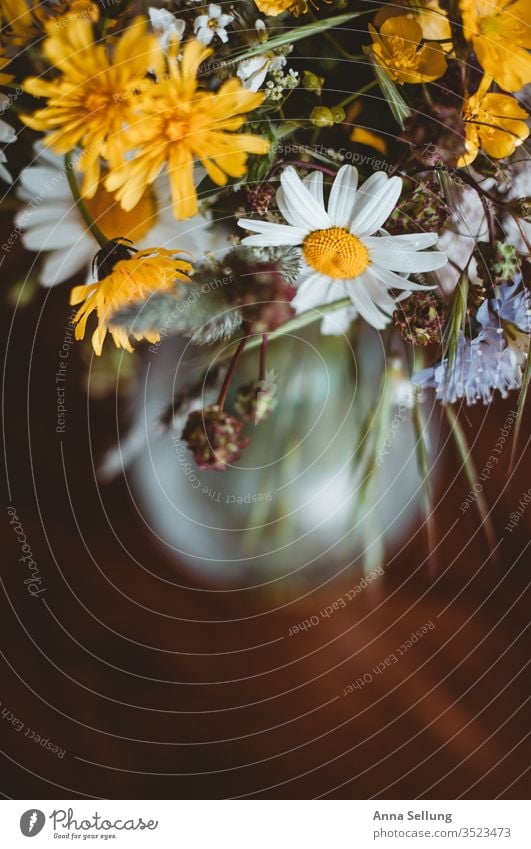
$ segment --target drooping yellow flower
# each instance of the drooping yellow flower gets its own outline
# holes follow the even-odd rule
[[[129,210],[136,205],[148,185],[152,184],[165,163],[170,181],[174,216],[179,219],[187,218],[197,213],[198,203],[193,177],[194,161],[199,160],[216,185],[226,185],[228,177],[239,178],[245,174],[248,153],[265,154],[269,148],[269,142],[259,136],[237,132],[245,123],[245,114],[261,104],[264,94],[244,89],[237,78],[227,79],[216,93],[199,88],[197,78],[200,64],[213,52],[194,39],[185,44],[181,61],[171,50],[168,59],[168,70],[161,81],[153,86],[140,97],[129,127],[120,135],[124,150],[136,152],[112,171],[106,181],[107,190],[114,192],[124,209]]]
[[[77,340],[84,339],[88,317],[95,311],[97,315],[98,325],[92,336],[92,344],[96,355],[100,356],[107,332],[111,333],[116,347],[121,347],[131,352],[133,351],[127,330],[123,327],[112,325],[112,316],[121,309],[133,303],[141,302],[155,292],[175,292],[176,298],[179,291],[175,284],[179,281],[189,282],[188,272],[192,269],[190,262],[176,258],[177,251],[169,251],[163,248],[151,248],[136,252],[130,258],[118,260],[109,274],[97,283],[77,286],[71,291],[70,302],[72,306],[83,302],[74,319],[76,324],[75,335]],[[151,342],[159,341],[160,334],[156,332],[130,334],[137,340],[144,338]]]
[[[83,194],[90,199],[96,191],[100,175],[100,157],[104,156],[112,167],[121,162],[121,150],[116,143],[117,136],[129,114],[134,93],[148,84],[147,70],[160,70],[162,66],[162,52],[154,35],[147,33],[148,22],[140,17],[116,40],[111,56],[105,44],[95,44],[91,21],[85,18],[73,16],[63,28],[53,22],[47,25],[49,36],[44,43],[43,52],[50,63],[59,71],[59,75],[50,81],[35,77],[27,79],[23,88],[34,96],[48,99],[47,105],[30,116],[22,116],[22,120],[32,128],[47,133],[43,142],[58,153],[66,153],[79,144],[83,150],[76,166],[84,173]]]
[[[392,5],[384,6],[376,15],[373,22],[376,27],[380,27],[384,21],[391,17],[406,15],[416,20],[420,26],[425,40],[441,42],[443,50],[449,53],[452,49],[452,34],[447,12],[440,7],[439,0],[397,0]]]
[[[485,75],[476,93],[465,99],[463,114],[466,135],[465,144],[465,153],[458,162],[458,167],[462,167],[474,161],[480,150],[494,158],[503,158],[509,156],[529,135],[529,129],[524,121],[529,117],[513,96],[496,93],[487,93],[493,78]]]
[[[518,90],[531,81],[531,55],[527,52],[531,45],[531,0],[464,0],[460,0],[464,37],[471,42],[478,60],[485,72],[493,78],[501,87],[510,92]]]
[[[423,31],[416,20],[407,16],[388,17],[383,23],[378,33],[370,23],[369,29],[373,42],[371,50],[373,57],[393,81],[400,83],[425,83],[439,78],[445,73],[447,66],[445,55],[440,44],[432,42],[421,43],[423,38]]]

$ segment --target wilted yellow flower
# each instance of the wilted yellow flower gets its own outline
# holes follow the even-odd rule
[[[452,49],[452,34],[447,12],[441,8],[438,0],[397,0],[393,5],[383,7],[374,18],[374,25],[379,28],[382,23],[390,17],[402,16],[406,15],[415,19],[420,26],[425,40],[434,40],[442,43],[442,49],[448,52]]]
[[[69,21],[69,26],[58,27],[56,23],[48,24],[47,29],[50,34],[43,46],[44,55],[59,72],[59,76],[49,81],[39,77],[27,78],[23,88],[34,96],[48,99],[47,106],[38,110],[31,116],[22,116],[22,120],[33,129],[48,132],[43,142],[58,153],[66,153],[79,144],[83,150],[76,167],[85,174],[82,191],[86,197],[92,197],[97,189],[100,176],[100,156],[106,157],[112,167],[120,162],[121,150],[116,143],[117,136],[129,114],[134,93],[149,84],[147,74],[149,69],[158,70],[162,67],[162,52],[154,35],[147,33],[148,22],[140,17],[116,40],[110,56],[106,45],[95,43],[91,22],[85,18],[77,17]]]
[[[442,76],[446,72],[447,64],[441,45],[433,42],[422,43],[423,32],[416,20],[407,16],[389,17],[382,25],[379,34],[370,23],[369,29],[373,42],[371,51],[374,58],[391,79],[399,83],[423,83],[432,81]]]
[[[180,62],[172,50],[168,58],[168,70],[161,82],[150,88],[139,100],[129,128],[123,131],[119,141],[125,151],[134,151],[134,155],[112,171],[106,181],[107,190],[114,192],[124,209],[129,210],[136,205],[147,187],[154,182],[163,165],[167,165],[171,187],[174,216],[180,220],[197,214],[198,203],[193,174],[195,160],[199,160],[216,185],[226,185],[228,177],[239,178],[245,174],[248,153],[266,154],[270,143],[259,136],[236,132],[245,124],[245,114],[262,104],[264,94],[245,89],[237,78],[227,79],[216,93],[198,88],[199,65],[213,52],[194,39],[185,45]]]
[[[531,46],[531,0],[460,0],[464,37],[471,42],[479,62],[484,70],[488,74],[503,88],[508,91],[517,91],[531,81],[531,57],[527,51]]]
[[[178,295],[177,281],[189,282],[188,272],[192,269],[190,262],[176,258],[177,251],[169,251],[163,248],[149,248],[137,252],[127,259],[121,259],[115,264],[110,274],[96,283],[77,286],[71,291],[70,302],[72,306],[84,302],[74,317],[76,339],[84,339],[88,317],[96,310],[98,325],[92,336],[92,343],[95,354],[100,355],[107,332],[111,333],[116,347],[121,347],[133,352],[129,337],[131,334],[136,340],[144,338],[151,342],[156,342],[161,337],[159,333],[128,334],[127,329],[111,324],[112,316],[119,310],[133,303],[141,302],[154,292],[174,291]]]
[[[525,122],[528,116],[526,112],[518,103],[515,98],[509,95],[487,92],[493,78],[485,75],[476,93],[465,99],[463,114],[466,134],[465,145],[466,152],[458,162],[458,168],[472,163],[481,149],[492,158],[503,158],[509,156],[529,136],[529,130]]]

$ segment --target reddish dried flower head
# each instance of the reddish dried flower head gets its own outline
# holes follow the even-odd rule
[[[200,469],[223,471],[235,461],[239,459],[241,452],[249,443],[249,438],[241,435],[244,423],[230,415],[215,403],[200,410],[192,412],[188,417],[182,436],[188,447],[193,454],[195,462]]]

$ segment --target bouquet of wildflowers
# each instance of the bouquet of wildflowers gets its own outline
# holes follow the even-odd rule
[[[105,360],[114,346],[131,359],[177,335],[205,353],[203,371],[168,401],[160,422],[176,424],[198,469],[223,471],[235,462],[263,420],[278,415],[284,400],[268,378],[268,353],[279,338],[316,324],[324,344],[329,334],[362,341],[367,326],[379,335],[389,363],[382,380],[413,413],[419,436],[419,464],[426,463],[421,407],[430,397],[445,408],[462,452],[464,437],[452,405],[487,403],[516,392],[517,437],[529,381],[531,192],[525,88],[531,81],[530,0],[398,0],[391,4],[353,0],[237,0],[221,4],[190,0],[164,0],[151,6],[130,0],[2,0],[0,171],[9,208],[15,207],[13,235],[33,254],[40,286],[61,286],[71,306],[75,338]],[[244,357],[257,362],[255,379],[242,384],[238,376]],[[393,404],[381,406],[390,418]]]

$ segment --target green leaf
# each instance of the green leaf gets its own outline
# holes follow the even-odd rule
[[[452,296],[448,319],[444,330],[443,351],[443,359],[447,358],[446,381],[450,377],[456,357],[460,335],[464,332],[467,313],[469,282],[468,274],[465,269],[460,276]]]
[[[407,103],[399,92],[397,87],[371,55],[366,51],[371,63],[380,88],[384,96],[395,119],[402,130],[405,128],[404,122],[412,113]]]
[[[300,40],[320,34],[332,28],[341,26],[349,21],[373,11],[372,9],[363,11],[347,13],[313,22],[294,28],[286,27],[285,31],[273,36],[265,42],[254,45],[238,53],[237,51],[227,60],[227,64],[238,62],[267,52],[276,50],[288,44],[292,44]]]
[[[472,456],[470,448],[463,429],[454,411],[451,406],[447,405],[445,409],[448,421],[463,464],[463,467],[471,489],[474,489],[475,497],[475,502],[482,522],[482,526],[489,546],[494,550],[496,547],[496,536],[489,512],[488,507],[483,491],[476,492],[474,488],[478,481],[477,471]]]

